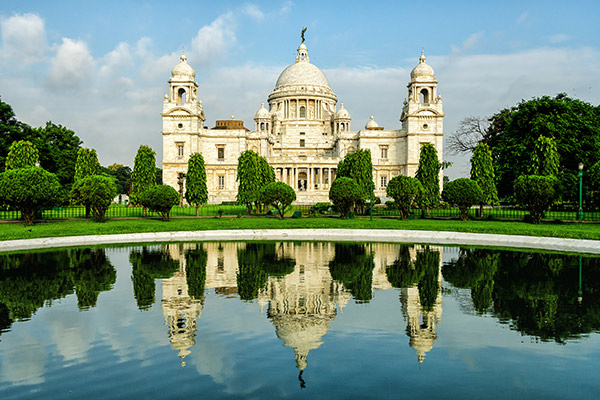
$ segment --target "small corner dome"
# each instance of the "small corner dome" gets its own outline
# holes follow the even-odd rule
[[[184,79],[186,80],[195,78],[195,72],[191,66],[187,62],[187,58],[183,51],[180,59],[180,63],[175,66],[172,71],[172,77],[175,79]]]
[[[344,108],[344,104],[342,103],[341,102],[340,109],[336,111],[335,115],[335,119],[351,119],[351,117],[348,111]]]
[[[271,116],[268,110],[265,107],[263,102],[261,105],[261,107],[256,113],[254,118],[257,119],[269,119]]]
[[[435,79],[434,76],[434,71],[432,67],[427,64],[426,65],[424,53],[423,51],[419,59],[419,63],[411,72],[411,78],[413,81],[418,80],[431,80]]]
[[[374,129],[379,128],[379,126],[378,124],[374,119],[373,115],[371,115],[370,119],[365,126],[366,129]]]

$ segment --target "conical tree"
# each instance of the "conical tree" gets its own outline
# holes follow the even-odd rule
[[[131,175],[132,187],[130,194],[130,202],[134,205],[141,205],[141,196],[144,191],[156,184],[155,169],[156,169],[155,162],[155,153],[149,146],[141,145],[138,150],[137,154],[134,161],[134,168]]]
[[[422,146],[420,152],[419,165],[415,176],[421,183],[423,187],[423,192],[420,198],[420,205],[423,210],[423,214],[429,215],[430,209],[438,206],[440,197],[439,173],[441,168],[437,153],[437,151],[433,145],[427,143]]]
[[[194,153],[190,158],[188,162],[188,168],[186,176],[186,191],[185,196],[186,200],[190,205],[194,205],[196,208],[196,217],[199,213],[199,206],[206,203],[208,199],[207,192],[206,176],[205,163],[203,157],[200,153]]]
[[[20,141],[15,141],[10,145],[8,154],[6,158],[5,166],[5,170],[24,168],[32,167],[39,163],[39,152],[35,145],[28,141],[22,140]]]
[[[81,180],[81,179],[100,174],[101,167],[98,161],[96,150],[86,148],[82,148],[78,150],[75,168],[74,182],[76,183]],[[81,204],[85,205],[85,213],[87,219],[90,215],[90,201],[81,201],[78,190],[72,190],[71,195],[72,200],[77,204]]]
[[[495,183],[495,176],[491,151],[486,143],[480,143],[474,148],[471,160],[471,179],[477,182],[483,193],[484,198],[480,206],[480,217],[483,217],[483,204],[495,205],[499,203],[497,191]]]

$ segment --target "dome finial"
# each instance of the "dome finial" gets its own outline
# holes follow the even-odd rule
[[[185,55],[184,51],[182,48],[182,53],[180,57],[181,62],[186,62],[187,58]]]
[[[419,59],[420,63],[424,63],[426,61],[426,57],[424,55],[424,50],[421,50],[421,55]]]

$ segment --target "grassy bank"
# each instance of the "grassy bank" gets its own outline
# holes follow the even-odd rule
[[[572,223],[544,223],[537,225],[519,222],[479,221],[437,220],[420,219],[403,221],[396,219],[377,218],[371,221],[367,218],[357,218],[349,220],[342,220],[338,218],[307,218],[295,219],[287,218],[283,220],[268,217],[174,218],[167,222],[156,219],[114,219],[101,224],[86,220],[40,222],[31,227],[26,227],[21,223],[0,223],[0,240],[22,239],[47,237],[149,232],[207,230],[242,229],[290,229],[313,228],[354,229],[391,229],[469,232],[571,238],[600,240],[600,227],[596,224]]]

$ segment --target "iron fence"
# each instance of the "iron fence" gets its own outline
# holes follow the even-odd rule
[[[482,216],[479,207],[472,207],[469,212],[469,219],[509,220],[518,221],[528,220],[529,212],[514,206],[500,206],[496,207],[484,207]],[[42,209],[36,215],[36,220],[80,219],[85,218],[85,206],[67,206]],[[248,215],[245,205],[216,205],[212,204],[199,207],[197,215],[202,217],[221,216],[233,216]],[[317,205],[294,205],[286,211],[286,216],[331,215],[338,215],[339,213],[333,206],[319,204]],[[557,205],[545,213],[544,219],[551,221],[576,221],[578,213],[577,209],[568,205]],[[449,207],[430,209],[428,214],[417,208],[412,209],[409,218],[413,219],[426,218],[458,218],[459,213],[457,208]],[[144,217],[144,211],[142,207],[134,207],[114,204],[109,207],[105,218],[139,218]],[[400,217],[400,210],[381,205],[373,207],[373,217]],[[173,217],[196,217],[196,208],[188,206],[175,206],[169,214]],[[0,211],[0,220],[8,221],[22,219],[19,211],[7,210],[9,211]],[[583,221],[600,221],[600,210],[584,210]],[[146,210],[146,217],[159,217],[158,213]],[[364,211],[355,214],[369,215],[369,208],[365,207]],[[253,210],[252,215],[263,215],[267,213]],[[269,214],[275,214],[273,209]]]

